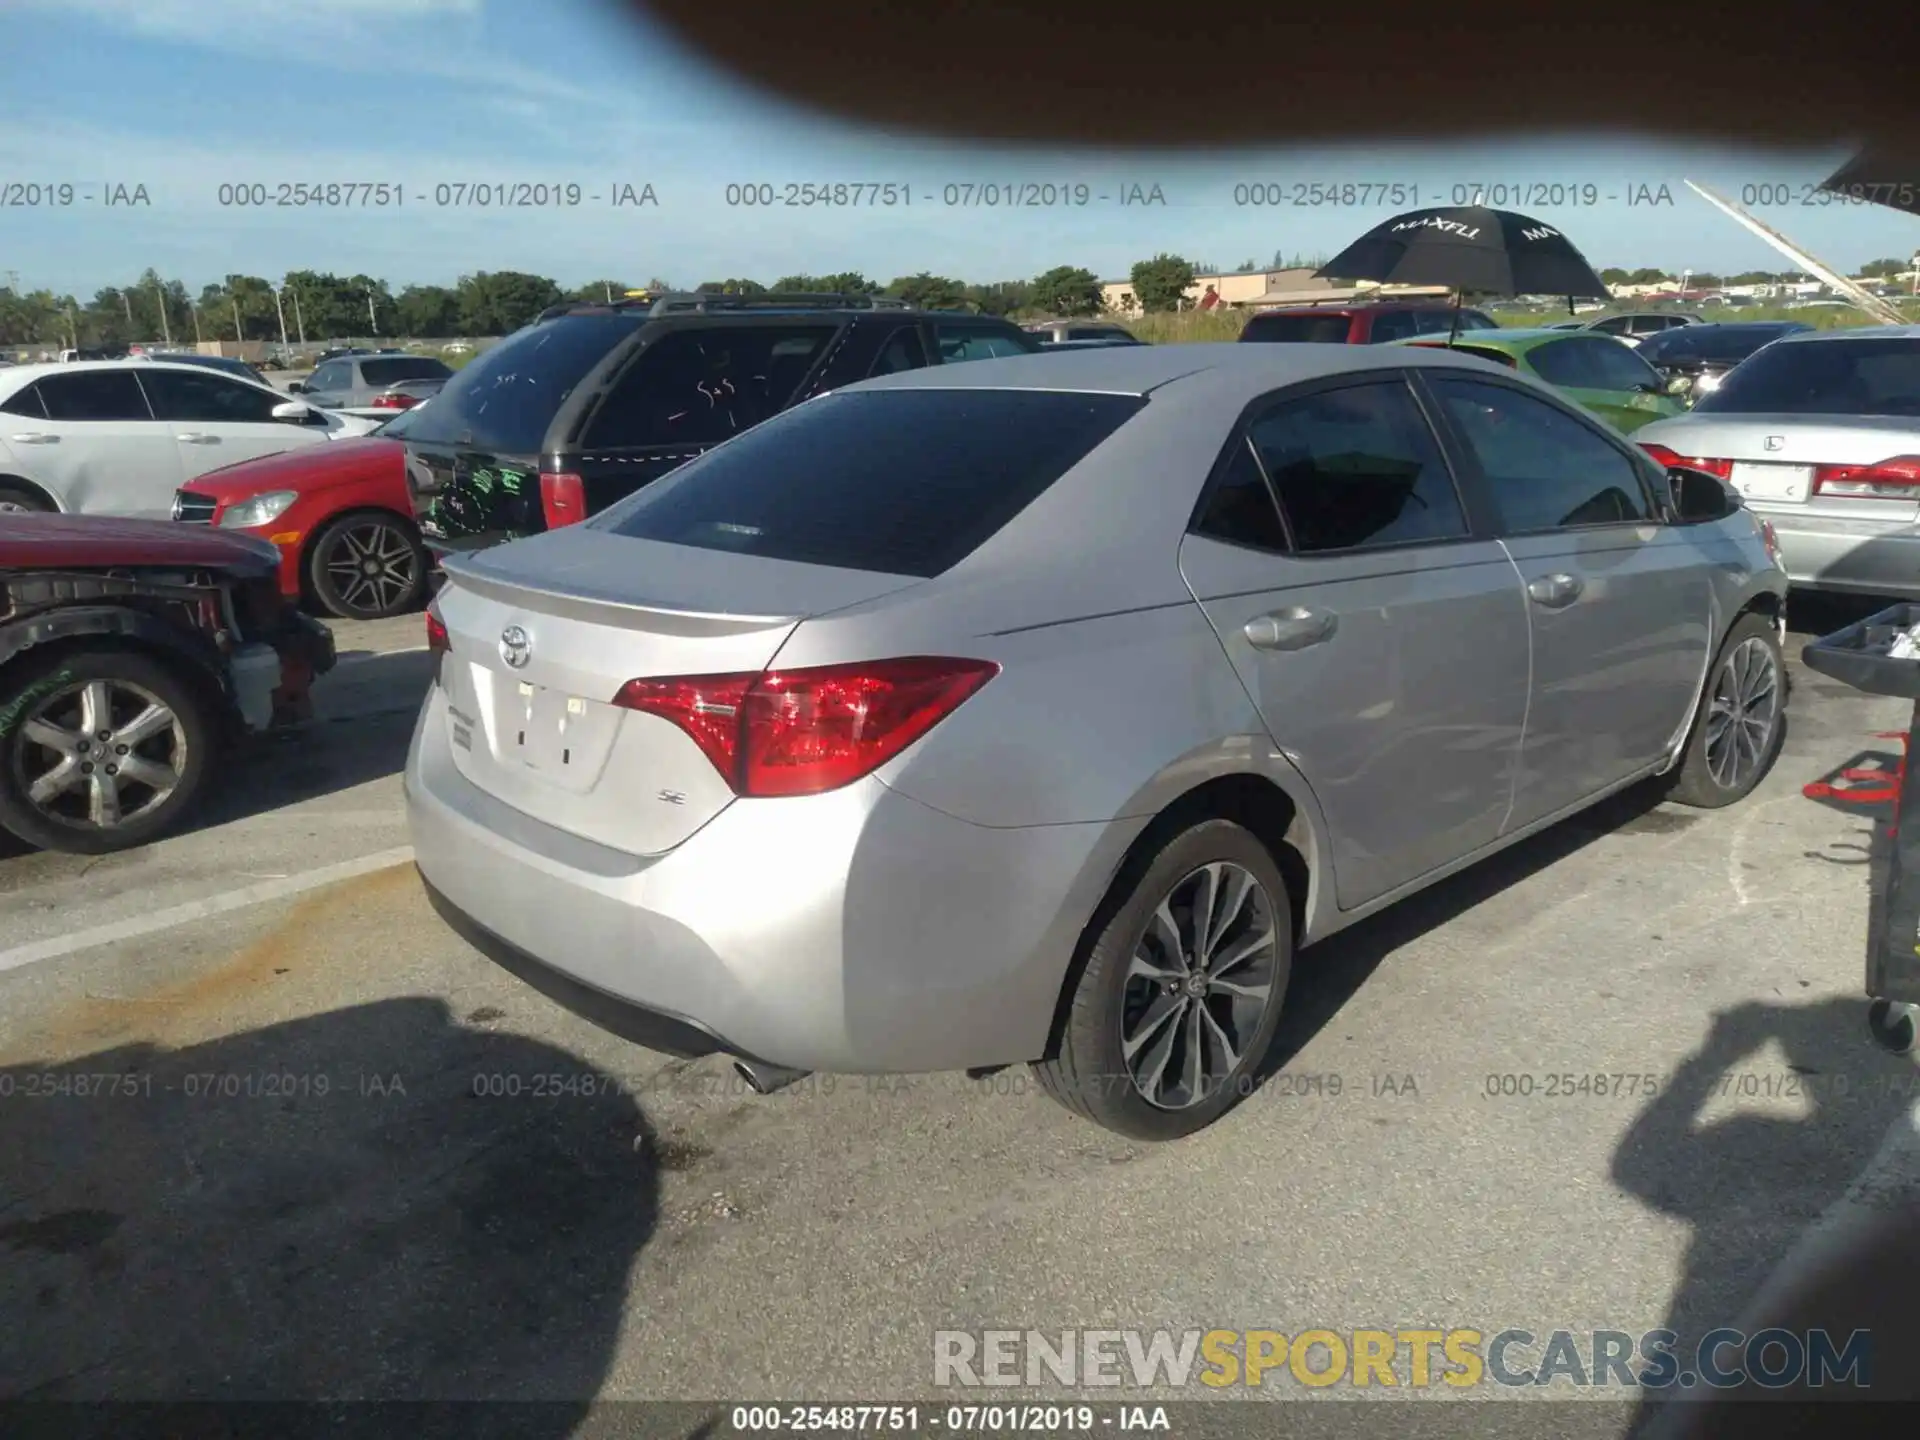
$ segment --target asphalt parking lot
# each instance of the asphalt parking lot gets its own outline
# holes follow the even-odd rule
[[[756,1099],[716,1059],[687,1065],[631,1048],[562,1013],[473,954],[432,916],[408,862],[399,773],[426,672],[418,617],[336,629],[343,655],[312,731],[245,755],[197,829],[130,855],[96,860],[0,850],[0,1396],[46,1398],[907,1398],[930,1395],[935,1328],[1222,1327],[1700,1330],[1735,1323],[1761,1283],[1818,1230],[1920,1181],[1912,1065],[1869,1047],[1860,992],[1867,900],[1864,840],[1875,811],[1807,800],[1800,787],[1849,766],[1891,763],[1904,705],[1860,696],[1799,668],[1785,753],[1758,795],[1728,812],[1688,812],[1626,796],[1302,955],[1269,1084],[1220,1125],[1176,1146],[1135,1146],[1070,1118],[1013,1070],[987,1080],[815,1081]],[[1573,1073],[1657,1077],[1637,1093],[1502,1094],[1499,1079]]]

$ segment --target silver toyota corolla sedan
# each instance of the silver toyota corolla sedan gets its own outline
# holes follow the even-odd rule
[[[1779,623],[1786,586],[1755,519],[1711,476],[1680,484],[1624,439],[1538,385],[1482,359],[1397,348],[1218,345],[1106,348],[906,372],[815,398],[715,449],[586,523],[453,560],[428,625],[438,667],[405,774],[418,865],[440,914],[494,961],[614,1032],[675,1055],[729,1054],[763,1091],[806,1072],[922,1072],[1031,1063],[1068,1107],[1129,1136],[1162,1140],[1200,1129],[1257,1086],[1296,950],[1639,779],[1665,774],[1681,801],[1715,807],[1744,797],[1772,762],[1784,729]]]
[[[1647,425],[1633,437],[1665,465],[1683,463],[1719,474],[1742,492],[1747,505],[1774,525],[1792,583],[1813,588],[1920,599],[1920,327],[1892,326],[1796,334],[1774,341],[1741,363],[1685,416]]]

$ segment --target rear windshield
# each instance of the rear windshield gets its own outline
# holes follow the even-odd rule
[[[368,385],[387,385],[409,380],[443,378],[451,375],[453,371],[440,360],[429,358],[400,357],[392,359],[363,360],[360,365],[361,374]]]
[[[1659,363],[1684,358],[1708,361],[1737,361],[1745,358],[1772,341],[1810,327],[1768,326],[1713,326],[1683,325],[1666,330],[1642,343],[1638,353]]]
[[[1694,407],[1695,413],[1753,413],[1920,416],[1920,340],[1901,338],[1868,338],[1784,344],[1759,352],[1733,370],[1721,384]]]
[[[1143,397],[1028,390],[909,389],[832,394],[808,401],[712,450],[586,524],[630,537],[854,570],[932,578],[954,566],[991,537],[1146,404]]]
[[[435,444],[461,444],[505,455],[534,455],[540,451],[551,423],[570,392],[613,347],[647,322],[645,311],[631,313],[571,314],[544,321],[508,337],[453,374],[431,405],[406,412],[381,432],[390,437]]]
[[[1251,342],[1306,343],[1346,343],[1351,329],[1350,316],[1335,313],[1322,315],[1286,315],[1251,318],[1242,331],[1241,340]]]

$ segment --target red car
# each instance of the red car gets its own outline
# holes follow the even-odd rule
[[[1430,334],[1447,335],[1456,323],[1460,331],[1498,328],[1497,322],[1480,310],[1464,308],[1457,311],[1449,304],[1436,301],[1409,301],[1332,305],[1310,305],[1262,310],[1249,317],[1238,339],[1252,343],[1302,343],[1379,344]]]
[[[280,583],[282,594],[347,619],[377,619],[416,609],[426,594],[431,564],[414,522],[405,469],[406,449],[399,441],[372,435],[287,451],[204,474],[176,492],[173,520],[211,526],[268,540],[281,554]]]
[[[272,548],[237,534],[187,530],[162,522],[18,512],[0,515],[0,828],[38,848],[100,855],[145,843],[179,823],[220,768],[230,740],[311,717],[311,683],[336,663],[332,633],[285,601],[274,578],[278,562]]]

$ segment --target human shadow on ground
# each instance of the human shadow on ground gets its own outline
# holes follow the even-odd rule
[[[137,1043],[68,1060],[0,1068],[0,1401],[543,1401],[531,1409],[465,1411],[456,1433],[570,1435],[609,1372],[626,1303],[630,1268],[657,1225],[659,1157],[646,1118],[619,1081],[542,1042],[462,1026],[440,1001],[413,997],[347,1008],[172,1050]],[[126,1415],[77,1405],[61,1433],[135,1434]]]

